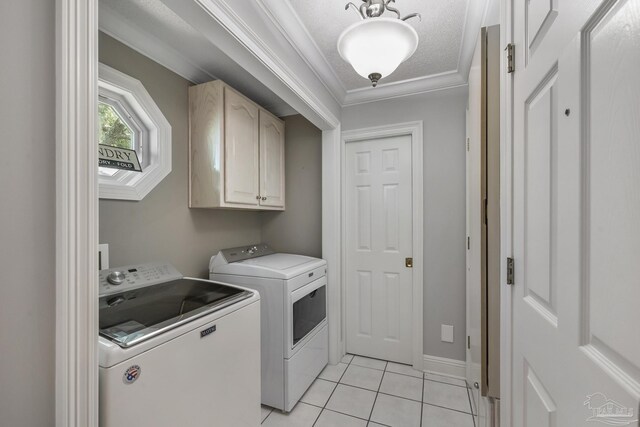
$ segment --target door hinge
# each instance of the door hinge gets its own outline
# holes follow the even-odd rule
[[[467,240],[467,249],[470,250],[470,238],[468,235]]]
[[[466,145],[467,151],[470,151],[470,138],[467,138]]]
[[[467,348],[470,349],[470,336],[467,336]]]
[[[509,285],[513,285],[514,283],[514,259],[508,256],[507,261],[507,284]]]
[[[507,73],[513,73],[515,70],[515,44],[511,43],[509,43],[505,49],[507,53]]]

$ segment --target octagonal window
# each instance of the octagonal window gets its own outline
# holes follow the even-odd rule
[[[99,101],[97,106],[99,135],[99,144],[132,150],[136,153],[143,172],[99,167],[99,189],[100,199],[141,200],[171,172],[171,128],[168,122],[140,81],[103,64],[99,64]]]

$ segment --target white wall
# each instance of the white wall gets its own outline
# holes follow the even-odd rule
[[[467,86],[457,88],[347,107],[342,112],[342,129],[347,130],[419,120],[424,120],[424,309],[424,354],[460,360],[465,360],[466,323],[465,313],[465,114],[467,103]],[[440,340],[441,324],[454,325],[454,343],[445,343]]]
[[[0,425],[10,427],[52,426],[54,421],[55,287],[55,47],[55,2],[37,0],[1,1],[0,6],[0,129],[0,268],[2,275],[0,283]]]

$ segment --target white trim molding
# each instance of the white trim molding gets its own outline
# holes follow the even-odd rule
[[[197,4],[238,40],[243,46],[257,58],[284,84],[320,116],[330,127],[335,128],[339,126],[340,122],[332,113],[316,96],[276,54],[227,3],[223,0],[194,0]]]
[[[340,265],[344,266],[346,261],[345,238],[346,234],[344,218],[346,214],[345,169],[346,143],[396,136],[411,135],[412,145],[412,193],[413,241],[412,245],[413,257],[416,261],[413,268],[412,293],[412,363],[415,370],[423,370],[423,330],[424,326],[423,307],[424,300],[423,259],[424,224],[423,217],[423,169],[424,165],[423,156],[423,121],[410,122],[346,131],[342,132],[342,140],[340,150],[341,167],[340,172],[340,231]],[[342,336],[346,338],[346,315],[344,302],[345,298],[346,271],[342,267],[341,276],[341,295],[342,303],[341,320]]]
[[[454,377],[466,380],[466,362],[458,360],[434,356],[428,355],[423,355],[424,363],[424,371],[430,373]]]
[[[327,314],[329,329],[329,363],[337,364],[345,354],[345,344],[342,331],[342,305],[343,293],[341,267],[341,201],[339,196],[341,192],[341,130],[338,126],[336,129],[322,132],[322,255],[328,264],[327,278],[328,282],[328,310]]]
[[[513,425],[512,402],[512,380],[513,368],[512,364],[513,332],[512,306],[513,302],[513,286],[505,286],[507,277],[506,259],[513,256],[513,116],[514,107],[513,92],[513,74],[508,74],[506,68],[506,55],[501,55],[500,74],[500,165],[500,214],[501,255],[500,335],[500,403],[499,424],[505,426]],[[500,0],[500,40],[502,48],[513,41],[513,0]]]
[[[490,0],[468,1],[456,69],[445,72],[396,82],[378,84],[376,88],[369,87],[350,90],[346,90],[343,84],[288,0],[255,0],[268,21],[279,31],[314,72],[342,107],[372,102],[466,85],[475,46],[482,22],[490,3]]]
[[[158,63],[168,69],[189,81],[196,84],[203,83],[219,79],[214,70],[210,70],[200,61],[193,59],[193,53],[187,54],[172,47],[156,36],[139,27],[116,11],[106,2],[99,2],[99,30],[134,50]],[[299,113],[284,101],[263,105],[263,107],[279,117],[288,116]]]
[[[468,75],[464,76],[456,70],[447,72],[398,82],[379,84],[375,89],[370,87],[352,90],[348,90],[344,99],[343,106],[350,106],[384,100],[453,88],[467,85]]]
[[[275,1],[263,0],[256,0],[265,15],[270,19],[272,23],[280,32],[325,86],[339,104],[343,104],[346,89],[326,58],[322,53],[315,40],[297,14],[288,0],[284,1],[280,0]]]
[[[143,154],[143,172],[127,171],[119,171],[111,176],[99,176],[99,198],[104,199],[141,200],[172,171],[172,157],[171,126],[141,82],[127,75],[104,64],[99,64],[99,76],[98,85],[99,95],[117,103],[130,115],[141,128],[140,137],[145,150]]]
[[[456,67],[448,71],[395,82],[381,83],[375,88],[369,87],[347,90],[288,0],[254,0],[257,5],[256,10],[272,32],[280,34],[313,74],[336,103],[342,107],[372,102],[466,85],[476,40],[484,18],[492,0],[468,1]],[[314,95],[315,90],[308,87],[268,44],[245,21],[234,9],[229,0],[194,0],[196,5],[207,13],[239,43],[250,52],[274,75],[303,101],[306,105],[334,128],[339,124],[329,108]],[[214,76],[191,58],[187,58],[185,54],[163,44],[154,36],[138,28],[118,15],[108,5],[100,3],[100,29],[106,33],[189,80],[198,83],[212,80]],[[163,0],[166,5],[179,15],[193,6],[179,0]],[[271,107],[285,114],[291,114],[291,109],[282,104]],[[235,60],[254,75],[259,75],[245,63]],[[221,47],[225,44],[219,37],[210,43],[219,43]],[[231,50],[222,49],[232,58]],[[186,22],[190,17],[183,15]]]
[[[56,292],[55,423],[56,427],[98,427],[98,353],[97,344],[98,322],[98,288],[97,265],[98,235],[98,193],[97,178],[98,172],[97,139],[98,15],[98,0],[56,0],[56,219]]]

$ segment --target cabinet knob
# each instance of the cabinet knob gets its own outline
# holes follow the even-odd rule
[[[261,198],[258,194],[256,197],[256,200],[260,200]]]
[[[262,201],[266,201],[267,199],[267,197],[262,197],[261,199]]]

